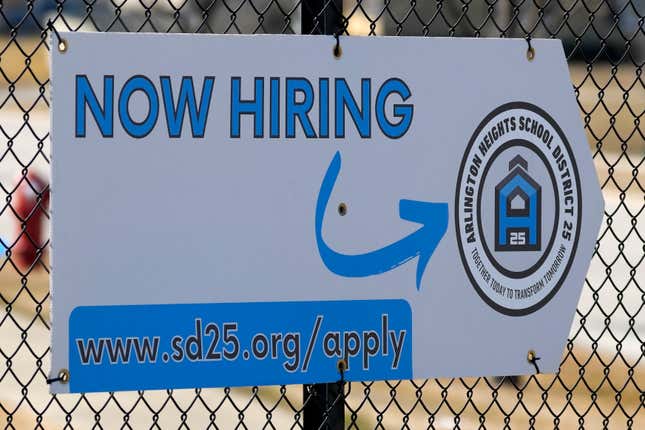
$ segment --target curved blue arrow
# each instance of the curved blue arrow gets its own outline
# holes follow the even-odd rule
[[[324,177],[317,200],[315,225],[317,246],[321,257],[326,267],[332,272],[345,277],[363,277],[383,273],[393,269],[419,255],[417,266],[416,282],[417,290],[420,289],[421,281],[427,263],[447,230],[448,222],[448,204],[425,202],[401,199],[399,203],[399,214],[402,219],[422,224],[422,227],[406,237],[383,248],[363,254],[349,255],[339,253],[331,249],[325,242],[322,236],[323,219],[330,196],[340,171],[341,163],[340,153],[336,152]]]

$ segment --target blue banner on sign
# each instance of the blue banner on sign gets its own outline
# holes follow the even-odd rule
[[[337,365],[339,359],[346,358],[349,366],[344,376],[348,380],[407,379],[412,377],[411,309],[405,300],[368,300],[354,301],[188,304],[112,306],[85,306],[75,308],[70,317],[69,334],[70,392],[112,391],[199,387],[241,386],[330,382],[340,380]]]

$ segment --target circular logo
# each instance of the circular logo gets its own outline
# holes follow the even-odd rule
[[[455,207],[455,224],[461,259],[473,286],[482,299],[494,309],[504,314],[516,316],[529,314],[544,306],[557,292],[562,285],[573,261],[580,231],[582,203],[578,170],[568,142],[560,127],[545,111],[529,103],[513,102],[499,107],[486,116],[471,137],[460,166],[457,183]]]

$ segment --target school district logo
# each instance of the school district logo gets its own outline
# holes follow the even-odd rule
[[[463,265],[473,286],[481,298],[494,309],[506,315],[519,316],[534,312],[546,304],[562,286],[574,258],[580,231],[582,206],[579,174],[568,141],[558,125],[548,113],[530,103],[514,102],[499,107],[489,114],[479,125],[469,141],[459,170],[455,201],[455,223],[458,245]]]
[[[528,173],[528,162],[520,155],[516,155],[509,163],[509,173],[495,188],[495,251],[539,251],[541,240],[541,187]]]

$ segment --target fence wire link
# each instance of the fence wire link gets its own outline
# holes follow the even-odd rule
[[[645,105],[645,87],[642,74],[645,55],[644,0],[463,0],[459,1],[369,0],[322,1],[320,10],[311,10],[311,1],[299,0],[0,0],[0,195],[5,199],[0,211],[0,243],[6,250],[0,268],[0,422],[6,429],[95,428],[303,428],[303,406],[315,400],[316,389],[303,392],[300,386],[180,390],[56,396],[48,394],[50,311],[48,237],[36,238],[28,223],[35,216],[48,220],[49,110],[49,20],[57,30],[88,31],[235,33],[300,33],[303,12],[313,17],[312,33],[323,33],[323,17],[337,13],[341,34],[549,38],[561,38],[569,63],[572,82],[606,202],[604,221],[558,374],[507,378],[468,378],[352,383],[343,384],[344,396],[334,400],[344,402],[347,428],[429,428],[434,429],[509,428],[645,428],[645,271],[645,177],[643,170],[645,143],[642,122]],[[26,209],[19,199],[20,193],[35,196]]]

